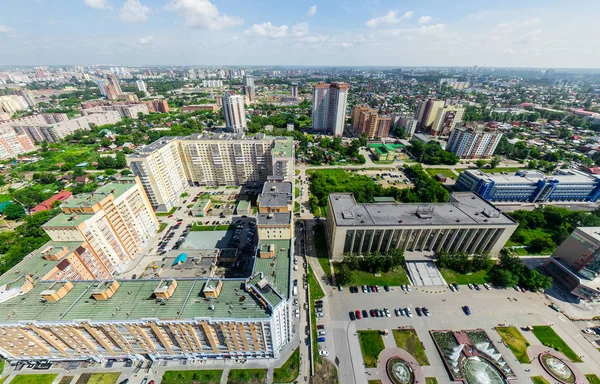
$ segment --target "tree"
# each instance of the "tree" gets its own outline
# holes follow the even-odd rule
[[[499,268],[494,270],[491,280],[493,284],[500,286],[507,287],[515,285],[519,283],[519,277],[510,271],[506,269]]]
[[[530,271],[526,275],[521,284],[531,290],[546,290],[552,286],[552,278],[548,276],[544,275],[540,273],[536,270],[527,270]]]
[[[501,163],[501,158],[499,156],[495,156],[491,159],[490,164],[490,168],[494,169],[495,168]]]
[[[3,213],[6,217],[7,219],[12,220],[17,220],[22,218],[26,216],[25,210],[24,209],[22,205],[18,204],[10,203],[12,204],[7,205],[4,210]]]
[[[484,167],[487,163],[487,161],[485,160],[480,159],[475,162],[477,168],[480,169]]]
[[[115,168],[121,169],[126,167],[126,158],[125,153],[121,151],[122,152],[117,153],[115,161]]]
[[[545,252],[549,253],[553,252],[556,247],[556,243],[550,238],[546,237],[540,237],[533,238],[530,243],[530,248],[533,252],[540,253]]]

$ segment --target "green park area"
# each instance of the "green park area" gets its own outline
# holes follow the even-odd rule
[[[439,268],[441,274],[445,281],[449,283],[455,283],[460,285],[475,284],[483,284],[489,282],[488,271],[486,270],[481,270],[472,272],[464,273],[460,273],[451,269],[447,268]]]
[[[582,360],[552,328],[551,326],[533,326],[533,333],[539,340],[542,344],[557,351],[562,353],[573,362],[581,362]]]
[[[227,381],[228,384],[264,384],[267,374],[267,369],[231,369],[229,373]]]
[[[409,328],[407,329],[393,329],[392,332],[397,346],[402,349],[410,353],[417,361],[419,365],[424,366],[428,366],[429,362],[422,344],[415,330],[416,329]]]
[[[18,375],[13,378],[10,382],[12,384],[50,384],[54,381],[58,374],[32,374],[30,375]]]
[[[534,376],[530,378],[532,379],[533,384],[552,384],[545,379],[541,376]]]
[[[520,363],[530,363],[527,353],[527,349],[530,345],[528,342],[517,328],[513,326],[508,327],[497,327],[495,328],[498,333],[502,338],[512,352]]]
[[[363,286],[361,285],[399,286],[405,284],[410,284],[406,273],[402,266],[395,267],[387,272],[375,272],[375,273],[359,270],[353,270],[347,269],[343,273],[341,263],[334,263],[334,270],[336,274],[336,279],[344,273],[348,274],[347,281],[345,278],[343,285],[350,285]]]
[[[219,384],[221,380],[222,374],[221,370],[187,370],[183,371],[166,371],[162,379],[161,384]]]
[[[280,367],[274,369],[273,376],[273,381],[276,383],[290,383],[294,381],[299,375],[300,363],[300,351],[298,347],[292,354],[288,360]]]
[[[115,384],[122,373],[116,372],[110,372],[108,373],[85,373],[80,376],[76,382],[76,384]]]
[[[598,376],[594,374],[586,374],[585,376],[589,383],[590,384],[600,384],[600,378],[598,378]]]
[[[451,179],[457,179],[457,174],[452,170],[448,168],[425,168],[425,170],[431,177],[435,177],[436,175],[441,174]]]
[[[373,368],[377,367],[378,357],[381,351],[385,348],[383,340],[379,330],[362,330],[358,332],[358,337],[364,362],[366,368]]]

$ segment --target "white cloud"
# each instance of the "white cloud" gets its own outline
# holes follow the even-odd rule
[[[302,22],[292,26],[292,35],[296,37],[299,37],[304,36],[308,34],[308,22]]]
[[[432,17],[430,16],[421,16],[418,22],[420,24],[427,24],[431,22],[432,21]]]
[[[244,32],[247,36],[260,36],[274,38],[278,38],[285,37],[287,34],[288,26],[284,24],[280,26],[271,25],[273,24],[270,22],[259,24],[255,24],[249,29]]]
[[[198,28],[215,30],[243,24],[243,19],[222,14],[218,11],[217,7],[208,0],[170,0],[165,7],[167,11],[179,13],[184,18],[186,26]]]
[[[529,43],[538,41],[540,36],[542,32],[539,28],[524,34],[515,40],[516,45],[517,44],[527,44]]]
[[[12,32],[13,30],[13,29],[9,27],[4,25],[0,25],[0,33],[5,33]]]
[[[413,11],[408,11],[399,17],[397,15],[397,10],[392,10],[394,11],[390,11],[385,15],[377,18],[373,18],[367,21],[366,24],[369,27],[376,27],[382,24],[397,24],[404,20],[408,19],[412,17],[414,13]]]
[[[107,0],[84,0],[84,3],[88,6],[92,8],[104,10],[108,10],[113,8],[109,5]]]
[[[120,20],[127,22],[145,22],[148,18],[148,13],[150,13],[150,8],[144,5],[138,0],[126,0],[121,9],[120,10]]]
[[[542,23],[542,19],[539,17],[533,17],[528,19],[518,21],[508,22],[501,23],[496,26],[495,32],[504,34],[513,32],[513,31],[527,27],[534,26],[538,25]]]
[[[314,16],[316,13],[317,9],[317,5],[314,5],[310,7],[308,13],[307,11],[307,16]]]
[[[144,36],[146,37],[141,37],[139,40],[139,44],[143,45],[147,45],[152,43],[154,41],[154,37],[152,36]]]

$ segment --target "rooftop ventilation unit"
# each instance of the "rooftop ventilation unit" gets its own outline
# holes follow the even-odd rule
[[[354,214],[350,211],[346,211],[348,210],[342,212],[342,217],[345,219],[353,219],[355,218]]]
[[[430,205],[430,206],[421,207],[421,206],[418,207],[416,213],[417,217],[421,218],[422,219],[428,219],[432,218],[434,207]]]

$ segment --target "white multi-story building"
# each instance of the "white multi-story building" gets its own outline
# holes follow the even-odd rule
[[[203,80],[202,85],[203,87],[216,88],[222,88],[223,86],[223,81],[221,80]]]
[[[162,138],[155,142],[141,148],[136,151],[136,153],[127,157],[127,162],[132,170],[133,174],[139,177],[148,198],[153,208],[158,211],[168,212],[177,204],[178,200],[188,185],[188,179],[185,173],[178,147],[179,138],[174,137]]]
[[[228,91],[222,96],[223,105],[223,109],[227,128],[232,129],[234,133],[238,133],[246,131],[247,125],[244,104],[244,97],[240,95],[231,95]]]
[[[134,178],[125,178],[117,182],[108,184],[89,194],[80,194],[65,201],[60,205],[63,212],[42,226],[53,242],[78,241],[87,242],[93,251],[111,273],[120,272],[126,269],[130,261],[135,259],[155,234],[159,223],[139,181]]]
[[[492,156],[503,134],[495,129],[480,127],[461,127],[452,130],[450,137],[446,146],[446,150],[450,151],[462,159],[481,159],[488,158]]]
[[[6,95],[4,96],[0,96],[0,111],[3,111],[11,115],[17,112],[28,108],[28,105],[24,97],[17,95]]]
[[[138,119],[138,114],[141,113],[146,116],[149,112],[148,106],[145,104],[114,104],[116,105],[99,106],[88,108],[82,109],[81,112],[82,116],[85,116],[96,113],[102,113],[106,112],[115,111],[119,113],[122,118]]]
[[[142,80],[137,80],[136,83],[138,90],[139,91],[143,92],[147,94],[148,93],[146,83]]]
[[[346,118],[347,100],[349,84],[345,83],[335,83],[327,84],[321,82],[313,87],[312,125],[313,130],[327,131],[336,136],[342,136]]]

